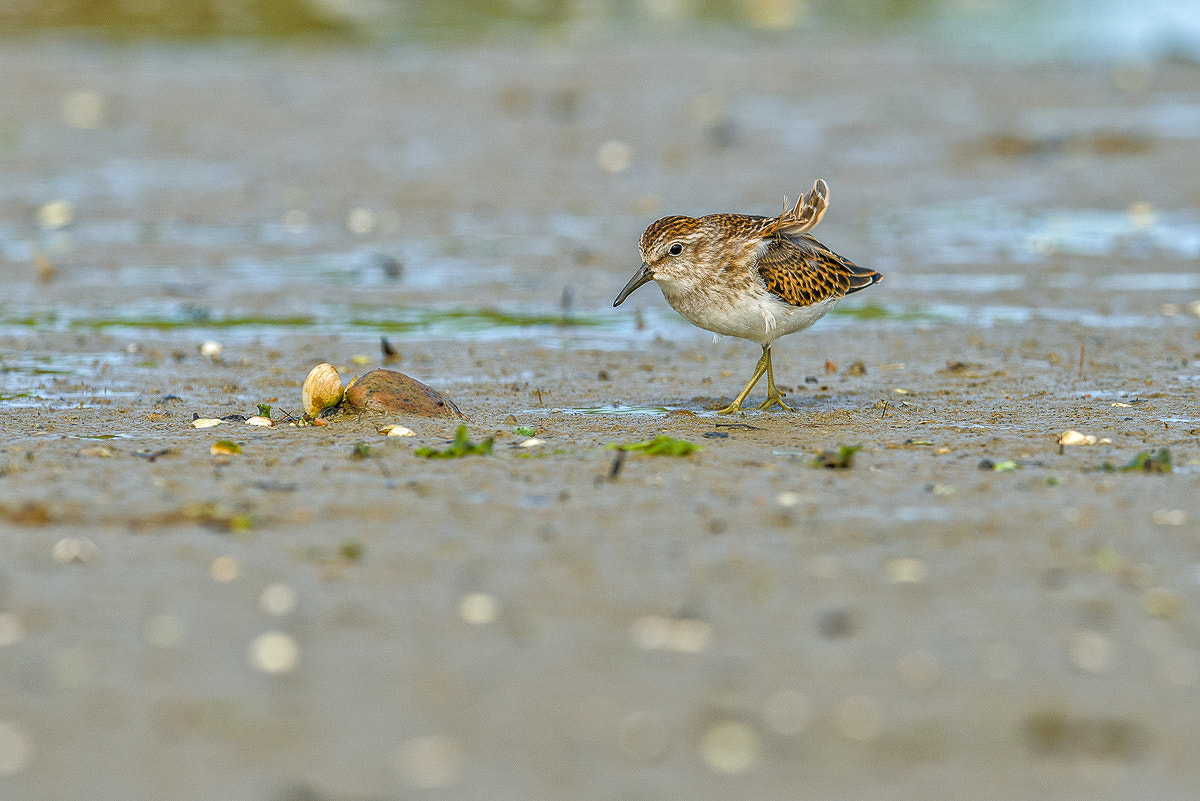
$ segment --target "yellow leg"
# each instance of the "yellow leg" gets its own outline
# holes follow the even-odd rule
[[[792,408],[785,404],[782,399],[782,395],[777,388],[774,382],[770,352],[770,345],[764,346],[764,356],[766,359],[766,373],[768,381],[768,396],[766,400],[756,408],[760,410],[765,410],[769,409],[773,406],[777,406],[786,411],[793,411]]]
[[[763,354],[757,364],[756,369],[750,381],[730,405],[718,411],[718,414],[729,414],[741,411],[743,402],[763,375],[770,370],[770,355],[769,346],[764,345]],[[771,388],[775,387],[772,381]]]

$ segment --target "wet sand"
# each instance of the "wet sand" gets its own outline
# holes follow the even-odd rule
[[[1196,162],[1197,66],[1184,62],[1129,66],[983,62],[892,44],[688,36],[608,39],[433,51],[20,43],[5,47],[0,252],[9,292],[0,304],[0,794],[7,798],[265,799],[794,797],[803,798],[1191,798],[1200,779],[1194,727],[1200,708],[1200,339]],[[819,239],[886,278],[809,331],[775,343],[775,374],[797,411],[716,416],[754,369],[756,345],[712,338],[675,317],[652,285],[615,310],[610,302],[635,268],[640,230],[662,213],[770,212],[820,176],[833,190]],[[469,417],[471,438],[496,437],[493,455],[430,461],[412,453],[454,437],[445,421],[366,419],[319,427],[190,426],[192,418],[300,410],[300,383],[313,364],[330,360],[347,377],[379,365],[381,334],[399,349],[398,368],[450,396]],[[624,456],[607,447],[665,434],[704,445],[690,457]],[[814,453],[861,444],[850,470],[812,467]],[[1173,473],[1108,470],[1168,448]],[[1067,428],[1112,441],[1059,448]],[[379,423],[404,422],[416,436],[383,438]],[[241,455],[212,456],[220,439],[240,443]],[[224,346],[217,360],[198,351],[208,339]]]

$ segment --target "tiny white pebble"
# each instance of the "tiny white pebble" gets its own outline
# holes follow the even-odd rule
[[[473,625],[485,625],[495,622],[499,612],[499,604],[495,596],[487,593],[478,592],[465,595],[460,599],[459,608],[459,614],[464,621]]]
[[[399,424],[389,424],[379,428],[378,433],[393,437],[399,437],[414,436],[415,432],[411,429]]]
[[[212,340],[208,340],[199,345],[199,350],[200,354],[214,359],[220,356],[224,350],[224,346],[219,342]]]
[[[98,550],[94,542],[86,538],[65,537],[57,541],[52,548],[52,558],[61,564],[76,562],[86,564],[94,561],[98,555]]]
[[[287,633],[271,630],[260,635],[250,644],[249,655],[251,664],[260,671],[271,674],[284,674],[290,672],[297,666],[299,659],[299,648],[294,639]]]
[[[1058,437],[1058,444],[1063,445],[1092,445],[1097,444],[1098,440],[1095,435],[1086,435],[1074,429],[1065,431]]]

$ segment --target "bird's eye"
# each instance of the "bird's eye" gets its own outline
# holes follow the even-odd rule
[[[677,242],[671,245],[667,251],[669,255],[673,256],[677,256],[681,254],[683,249],[682,244]]]

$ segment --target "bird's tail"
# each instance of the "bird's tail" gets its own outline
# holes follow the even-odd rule
[[[881,281],[883,277],[881,273],[869,268],[863,267],[843,259],[843,262],[848,269],[849,285],[845,293],[849,294],[866,288]]]

